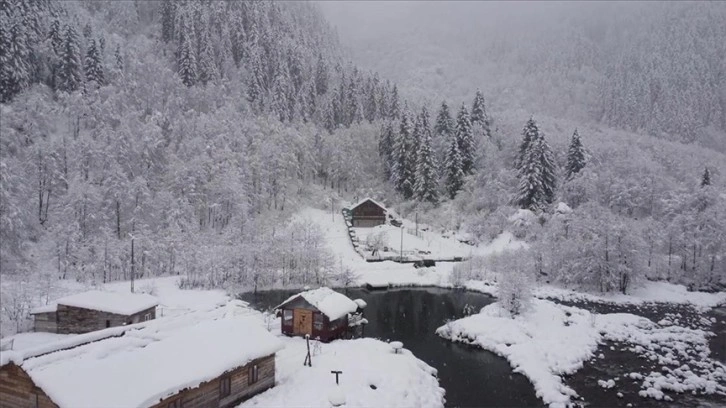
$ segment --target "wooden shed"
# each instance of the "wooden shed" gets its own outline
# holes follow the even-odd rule
[[[66,408],[89,407],[142,407],[169,408],[236,407],[244,400],[275,386],[275,353],[282,348],[282,343],[255,319],[243,316],[230,316],[223,310],[165,318],[139,325],[112,328],[71,337],[29,351],[4,352],[0,362],[0,407],[17,408],[55,407]]]
[[[35,309],[30,312],[34,317],[34,330],[37,331],[64,334],[78,334],[155,319],[158,302],[155,297],[145,294],[110,292],[94,290],[73,295],[59,299],[52,304]]]
[[[308,335],[312,338],[326,342],[343,337],[348,329],[348,318],[350,313],[356,312],[358,306],[355,302],[344,295],[326,287],[300,293],[291,297],[276,307],[282,319],[282,333],[289,336],[303,336]]]
[[[350,208],[352,225],[354,227],[358,227],[367,228],[385,224],[387,209],[381,204],[370,198],[365,198]]]

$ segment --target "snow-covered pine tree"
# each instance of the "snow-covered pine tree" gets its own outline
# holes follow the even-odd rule
[[[542,147],[539,141],[539,136],[536,136],[529,144],[527,149],[524,154],[519,167],[519,184],[517,196],[515,200],[516,204],[521,208],[537,212],[542,211],[545,207],[544,189],[542,185],[542,173],[540,157],[540,151]]]
[[[459,146],[459,152],[461,156],[462,164],[462,170],[465,175],[469,175],[473,173],[475,148],[470,117],[466,106],[463,102],[457,117],[456,130],[456,135]]]
[[[73,92],[79,89],[82,83],[82,68],[80,50],[78,35],[73,25],[66,25],[65,30],[64,41],[60,58],[59,80],[58,89],[67,92]]]
[[[377,102],[379,117],[383,119],[390,119],[390,106],[389,102],[388,97],[390,86],[390,81],[386,80],[386,81],[383,85],[379,87],[377,98]]]
[[[538,140],[539,148],[538,146],[540,165],[541,184],[543,189],[543,195],[546,205],[550,205],[554,202],[557,185],[557,178],[556,174],[557,168],[553,153],[546,140],[544,133],[540,132]]]
[[[434,128],[437,136],[442,139],[447,140],[453,135],[454,127],[454,122],[449,110],[449,108],[446,102],[442,101],[441,107],[437,116],[436,124]]]
[[[192,35],[185,35],[181,45],[178,61],[178,72],[184,84],[189,87],[194,85],[197,80],[197,63],[194,48],[192,44]]]
[[[56,55],[60,55],[61,51],[61,48],[63,44],[63,37],[61,31],[60,21],[58,19],[54,19],[51,24],[48,36],[50,38],[52,47]]]
[[[702,176],[701,183],[701,187],[710,186],[712,182],[711,179],[710,171],[709,171],[708,167],[706,167]]]
[[[414,189],[414,194],[417,199],[421,201],[426,201],[434,203],[438,201],[437,171],[434,156],[432,150],[432,139],[429,116],[427,109],[423,106],[419,119],[419,133],[418,150],[416,166]]]
[[[491,137],[490,128],[490,121],[487,114],[485,105],[485,101],[481,90],[477,90],[473,103],[472,107],[471,118],[472,125],[478,125],[482,130],[483,136]]]
[[[376,72],[373,77],[368,79],[368,83],[366,87],[365,98],[364,115],[366,119],[370,123],[376,120],[378,116],[378,96],[379,78]]]
[[[117,45],[117,46],[114,53],[115,62],[115,66],[118,71],[123,71],[124,65],[124,61],[123,56],[121,52],[120,45]]]
[[[353,124],[358,124],[362,121],[363,115],[362,109],[360,101],[359,86],[358,82],[360,78],[356,69],[352,74],[348,85],[346,98],[347,104],[347,110],[346,115],[347,119],[346,126],[349,126]]]
[[[199,56],[197,65],[198,69],[198,81],[206,85],[207,83],[216,81],[219,77],[219,73],[216,66],[213,46],[211,43],[209,30],[203,27],[199,47]]]
[[[411,120],[411,114],[405,106],[401,116],[401,121],[398,134],[394,141],[394,157],[391,175],[391,179],[397,191],[402,194],[404,198],[408,199],[412,197],[413,193],[415,158],[415,154],[412,154],[412,147],[413,127]]]
[[[91,23],[86,23],[86,24],[83,29],[83,35],[86,39],[90,39],[92,35],[92,28],[90,24]]]
[[[446,154],[445,175],[445,187],[448,194],[451,199],[455,198],[456,194],[460,191],[463,185],[464,174],[462,170],[462,163],[461,156],[459,152],[459,144],[457,139],[453,134],[449,138],[449,147]]]
[[[524,161],[526,155],[532,142],[538,138],[539,134],[539,130],[536,123],[532,117],[526,123],[523,132],[523,138],[521,143],[519,147],[518,153],[515,159],[515,168],[520,169]]]
[[[3,13],[3,17],[0,21],[1,28],[0,29],[0,102],[7,102],[28,86],[30,78],[30,67],[28,63],[29,50],[25,28],[21,21],[12,21],[18,16],[8,16]]]
[[[579,135],[576,128],[572,136],[568,151],[566,168],[565,169],[565,177],[568,181],[571,178],[585,167],[586,161],[584,149]]]
[[[397,119],[401,116],[400,107],[400,103],[397,85],[394,84],[392,89],[389,103],[388,108],[389,106],[389,119]]]
[[[171,0],[163,0],[161,7],[162,40],[168,43],[174,39],[175,6],[175,1]]]
[[[105,77],[100,54],[94,39],[91,39],[86,55],[84,63],[84,70],[87,83],[95,83],[97,87],[105,84]]]
[[[328,68],[325,60],[321,53],[318,57],[315,74],[315,78],[314,78],[316,94],[320,96],[326,94],[328,90],[328,83],[329,79]]]
[[[524,137],[529,138],[528,147],[519,166],[519,177],[520,181],[518,194],[515,201],[521,208],[528,209],[536,212],[543,211],[554,201],[556,188],[556,167],[553,154],[545,139],[544,134],[538,131],[535,124],[528,129],[535,129],[534,133],[525,133]]]
[[[380,132],[378,149],[380,158],[383,165],[383,172],[385,180],[391,180],[393,163],[394,143],[396,136],[394,133],[393,125],[391,121],[389,121],[381,127],[381,132]]]

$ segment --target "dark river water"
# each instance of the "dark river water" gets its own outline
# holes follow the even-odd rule
[[[369,323],[364,327],[363,336],[376,338],[386,341],[400,341],[417,357],[437,369],[440,384],[446,391],[446,405],[450,407],[518,407],[543,406],[543,402],[537,398],[532,385],[524,376],[514,373],[506,360],[488,351],[442,339],[434,331],[448,320],[464,317],[467,306],[475,314],[484,306],[495,301],[492,296],[474,292],[434,288],[392,289],[381,291],[371,291],[356,288],[346,290],[351,299],[361,298],[368,303],[364,313]],[[622,380],[616,389],[605,390],[598,385],[598,380],[613,378],[631,372],[647,373],[660,370],[659,366],[631,352],[622,350],[622,346],[606,342],[599,346],[595,354],[603,354],[604,358],[584,362],[584,366],[573,375],[564,377],[564,382],[575,390],[584,400],[574,401],[579,405],[591,407],[652,407],[656,408],[693,407],[705,408],[726,407],[726,397],[718,395],[669,394],[675,401],[665,402],[639,396],[640,382]],[[646,317],[656,322],[670,314],[679,313],[682,317],[682,325],[694,328],[703,328],[701,317],[714,318],[715,322],[710,328],[716,335],[710,339],[713,359],[726,361],[726,308],[716,308],[704,316],[688,305],[650,304],[638,306],[583,302],[575,304],[560,302],[588,310],[594,313],[631,313]],[[261,310],[271,309],[298,291],[269,291],[256,294],[244,294],[239,297]],[[623,397],[616,396],[617,392],[623,392]]]
[[[490,352],[445,340],[435,334],[435,330],[449,319],[462,318],[467,305],[472,306],[475,314],[484,306],[494,301],[493,297],[479,293],[445,289],[428,288],[424,289],[394,289],[383,291],[368,291],[364,289],[348,289],[347,295],[353,299],[360,298],[368,303],[364,313],[369,323],[364,327],[363,335],[387,341],[400,341],[417,357],[437,369],[440,384],[446,391],[446,405],[452,407],[474,407],[489,406],[506,407],[543,406],[542,401],[537,398],[531,384],[524,376],[514,373],[506,360]],[[241,295],[240,298],[263,310],[275,307],[296,291],[270,291]]]

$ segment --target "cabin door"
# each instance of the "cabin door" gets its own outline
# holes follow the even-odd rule
[[[312,335],[312,311],[303,309],[295,309],[294,312],[293,327],[294,325],[294,334],[299,334],[301,335],[308,334]]]

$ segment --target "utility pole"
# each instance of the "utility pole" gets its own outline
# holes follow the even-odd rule
[[[417,238],[419,236],[418,219],[418,212],[416,212],[415,215],[416,232],[416,234]]]
[[[402,223],[401,228],[401,235],[400,254],[400,262],[403,262],[403,238],[404,226]]]
[[[131,278],[130,285],[131,293],[134,293],[134,283],[135,269],[134,248],[134,237],[132,234],[131,239]]]

